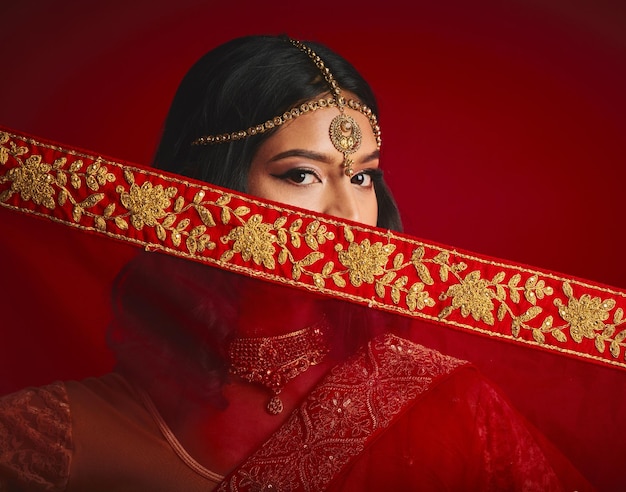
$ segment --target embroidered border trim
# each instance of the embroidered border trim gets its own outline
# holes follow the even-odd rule
[[[311,393],[305,401],[264,445],[233,471],[218,488],[218,492],[283,490],[308,492],[325,490],[347,465],[356,459],[380,432],[389,427],[397,416],[443,377],[455,371],[467,363],[391,335],[387,335],[371,342],[353,358],[333,369]]]
[[[433,244],[388,231],[347,223],[271,204],[203,183],[104,158],[0,129],[0,205],[141,246],[253,276],[322,293],[377,308],[518,343],[535,346],[626,370],[626,292]]]

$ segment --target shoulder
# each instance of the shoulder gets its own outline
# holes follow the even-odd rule
[[[30,488],[55,491],[64,489],[68,480],[72,449],[72,435],[70,411],[66,388],[63,383],[58,382],[50,385],[37,388],[28,388],[0,398],[0,466],[0,486],[3,480],[26,485]]]

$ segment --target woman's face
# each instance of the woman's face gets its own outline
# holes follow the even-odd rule
[[[318,110],[298,117],[285,124],[273,135],[260,146],[252,162],[248,176],[248,192],[255,196],[373,226],[377,224],[377,201],[373,184],[376,179],[380,179],[379,154],[373,132],[368,119],[359,112],[345,107],[345,113],[357,121],[362,133],[362,142],[359,149],[349,156],[354,162],[352,166],[354,173],[352,177],[345,176],[343,165],[344,156],[334,146],[329,136],[330,123],[339,113],[336,108]]]

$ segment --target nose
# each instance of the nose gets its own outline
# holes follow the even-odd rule
[[[359,203],[354,186],[348,177],[344,175],[334,181],[333,186],[327,187],[324,198],[324,202],[325,206],[323,212],[340,218],[360,222],[362,221],[361,212]]]

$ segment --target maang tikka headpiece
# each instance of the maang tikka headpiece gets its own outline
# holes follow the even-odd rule
[[[335,148],[342,153],[344,158],[342,164],[346,176],[351,177],[353,173],[352,165],[354,161],[348,156],[358,150],[362,141],[362,132],[357,122],[350,116],[344,113],[346,106],[363,114],[368,118],[376,140],[378,149],[381,145],[381,133],[376,116],[371,109],[357,100],[351,99],[347,100],[343,97],[341,89],[329,69],[315,52],[300,41],[289,39],[291,43],[306,54],[315,63],[328,85],[332,96],[307,102],[265,122],[239,131],[201,137],[192,142],[193,145],[208,145],[240,140],[255,135],[264,133],[277,127],[296,117],[319,109],[337,107],[341,113],[331,121],[329,129],[329,136]]]

